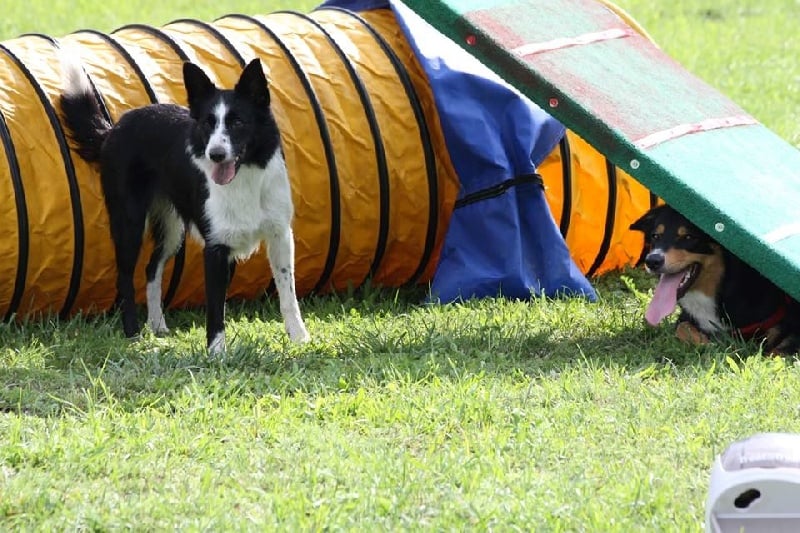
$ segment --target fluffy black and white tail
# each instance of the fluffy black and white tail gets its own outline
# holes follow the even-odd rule
[[[64,124],[78,154],[88,162],[96,162],[100,160],[101,149],[105,139],[112,126],[104,114],[96,93],[87,75],[76,58],[62,53],[61,59],[62,77],[62,93],[59,98],[59,103],[62,113]]]

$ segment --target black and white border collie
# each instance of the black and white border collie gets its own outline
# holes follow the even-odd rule
[[[155,334],[167,333],[161,302],[163,268],[166,261],[177,253],[189,228],[204,241],[207,347],[212,354],[226,350],[224,323],[226,294],[235,261],[249,257],[265,241],[286,331],[293,342],[304,342],[309,338],[296,299],[294,270],[293,209],[290,186],[280,144],[279,130],[270,109],[270,91],[258,58],[248,63],[233,90],[218,89],[199,67],[188,62],[183,65],[183,77],[189,105],[155,104],[129,110],[113,126],[103,115],[99,99],[82,67],[73,58],[63,57],[64,88],[59,101],[65,125],[78,154],[89,163],[99,163],[101,183],[109,216],[118,272],[117,303],[121,308],[124,333],[131,338],[139,332],[135,305],[133,276],[147,226],[154,240],[154,250],[146,267],[148,324]]]
[[[680,339],[697,344],[705,343],[722,333],[734,334],[762,342],[764,352],[779,354],[793,354],[800,348],[800,304],[762,275],[715,241],[672,207],[663,204],[650,210],[632,224],[630,228],[644,233],[647,252],[644,262],[648,271],[660,277],[645,315],[647,322],[655,326],[672,313],[678,305],[681,309],[676,332]]]

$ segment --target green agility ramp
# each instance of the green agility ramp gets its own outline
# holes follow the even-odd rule
[[[572,130],[719,241],[797,299],[800,295],[800,153],[724,96],[680,66],[631,25],[620,10],[598,0],[403,0],[405,4]]]

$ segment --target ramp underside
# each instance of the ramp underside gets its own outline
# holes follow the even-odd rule
[[[717,240],[794,296],[800,299],[800,215],[800,151],[762,125],[726,97],[684,69],[628,23],[618,10],[593,0],[406,0],[405,4],[541,106],[651,190],[678,209]]]

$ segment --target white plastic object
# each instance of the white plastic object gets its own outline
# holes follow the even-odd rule
[[[800,434],[778,433],[762,433],[733,443],[717,457],[712,468],[706,510],[706,533],[755,533],[760,532],[781,533],[800,533]]]

